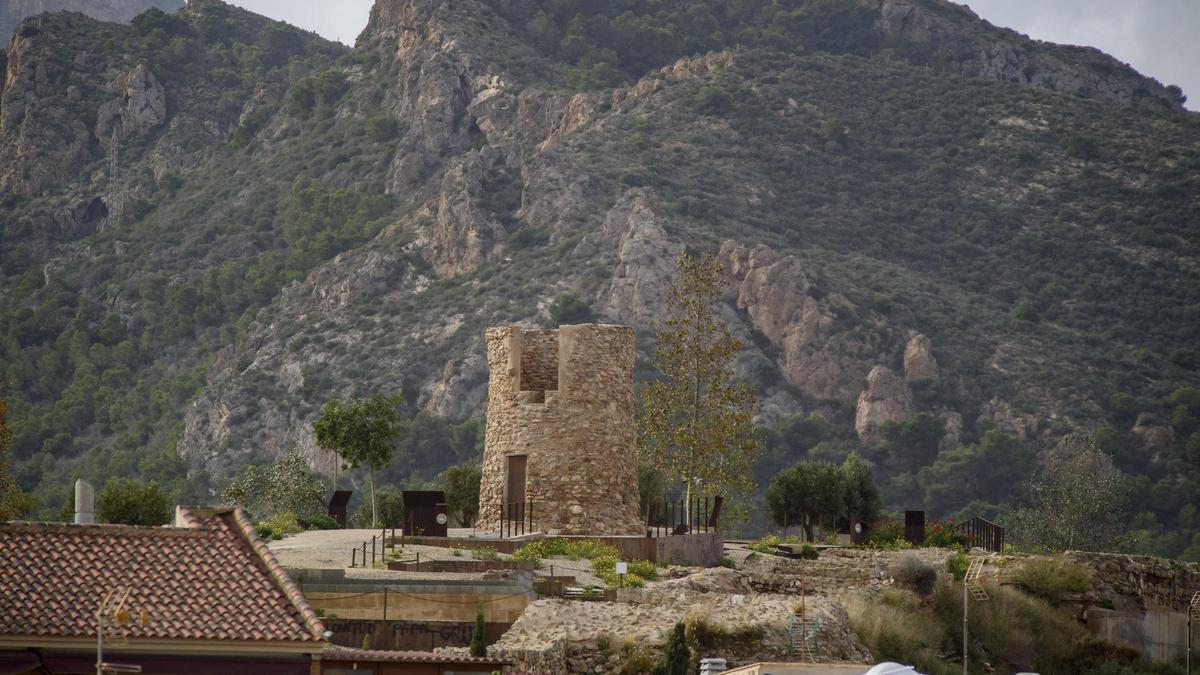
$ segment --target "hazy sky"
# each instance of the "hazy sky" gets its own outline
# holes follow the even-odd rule
[[[1200,106],[1200,0],[968,0],[967,4],[980,16],[994,24],[1011,28],[1037,39],[1060,43],[1094,46],[1133,66],[1142,73],[1156,78],[1164,84],[1178,84],[1191,98],[1188,107],[1196,110]],[[372,0],[231,0],[235,4],[264,15],[285,21],[351,45],[366,23]]]

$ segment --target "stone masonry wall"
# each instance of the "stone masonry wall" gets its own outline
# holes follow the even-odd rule
[[[632,377],[634,354],[634,330],[625,326],[583,324],[546,331],[511,326],[487,329],[487,346],[490,375],[485,452],[478,527],[487,531],[499,528],[501,506],[506,500],[506,456],[527,455],[526,498],[534,502],[534,529],[553,534],[628,535],[645,532],[638,508]]]

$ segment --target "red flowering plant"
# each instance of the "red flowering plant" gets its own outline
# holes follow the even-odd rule
[[[927,524],[924,546],[928,547],[969,549],[974,537],[962,532],[957,529],[957,524],[952,518],[944,521],[933,520]]]
[[[895,549],[906,548],[910,546],[905,539],[905,530],[903,521],[892,518],[882,518],[871,523],[862,542],[866,546],[872,548]]]

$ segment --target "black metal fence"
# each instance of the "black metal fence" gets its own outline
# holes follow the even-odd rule
[[[1003,551],[1005,527],[976,516],[957,525],[957,530],[968,537],[968,547],[979,547],[992,552],[999,553]]]
[[[500,519],[500,538],[509,538],[535,532],[534,525],[534,500],[503,504],[499,506]]]
[[[695,497],[650,504],[647,509],[646,520],[647,533],[654,536],[673,535],[701,532],[708,532],[716,529],[723,497],[716,497]]]

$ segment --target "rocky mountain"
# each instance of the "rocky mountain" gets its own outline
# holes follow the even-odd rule
[[[99,20],[109,22],[128,23],[136,16],[151,8],[155,8],[168,12],[173,12],[184,6],[184,0],[7,0],[0,7],[0,40],[7,42],[17,27],[24,19],[48,12],[78,12]]]
[[[1139,528],[1182,536],[1152,544],[1175,554],[1189,546],[1199,470],[1199,337],[1200,117],[1182,110],[1183,95],[1096,51],[1044,44],[984,23],[964,8],[941,0],[764,3],[698,3],[688,12],[628,12],[465,0],[378,0],[353,51],[210,0],[200,0],[172,16],[151,12],[126,27],[63,13],[20,27],[11,42],[0,110],[0,185],[4,203],[0,323],[20,480],[54,508],[72,471],[100,478],[137,472],[199,494],[240,467],[298,446],[324,468],[309,425],[326,400],[356,392],[403,391],[413,409],[457,421],[483,412],[487,376],[481,335],[488,324],[560,320],[565,296],[598,320],[633,324],[639,330],[642,378],[676,258],[685,250],[719,256],[729,277],[724,316],[747,346],[737,372],[758,390],[760,421],[770,430],[761,476],[804,457],[834,458],[859,447],[874,461],[895,509],[921,502],[938,513],[1003,507],[994,493],[963,491],[952,504],[931,501],[929,488],[995,448],[993,429],[1034,455],[1071,429],[1088,430],[1146,487]],[[394,481],[426,479],[460,455],[410,450],[396,462]]]

